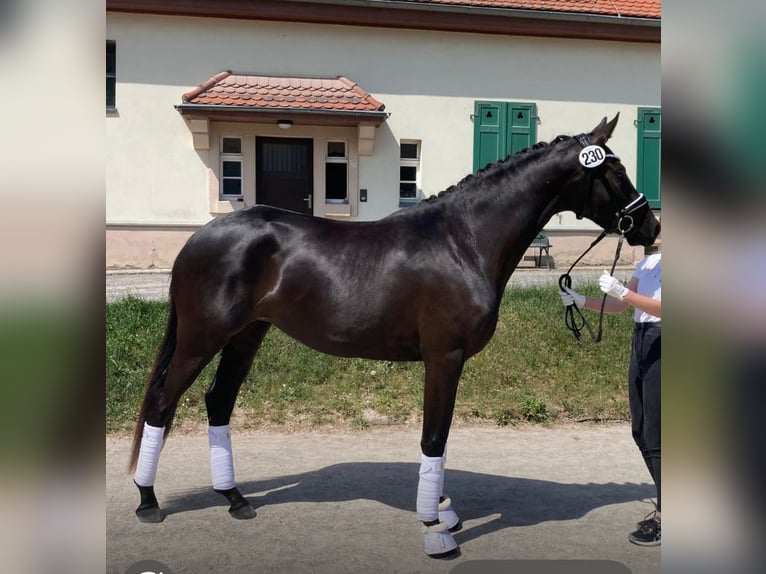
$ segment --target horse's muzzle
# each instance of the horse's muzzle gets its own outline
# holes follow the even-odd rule
[[[648,215],[640,226],[635,226],[628,231],[624,235],[629,245],[634,246],[642,246],[647,247],[652,245],[660,234],[661,229],[661,225],[652,215]]]

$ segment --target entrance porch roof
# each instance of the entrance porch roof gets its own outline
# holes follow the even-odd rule
[[[357,125],[363,122],[379,125],[390,115],[385,111],[385,105],[373,97],[354,82],[342,76],[326,77],[267,76],[241,74],[225,71],[210,78],[182,96],[182,103],[176,106],[179,112],[188,117],[205,117],[211,120],[228,121],[276,122],[280,120],[290,120],[296,123],[319,125]]]

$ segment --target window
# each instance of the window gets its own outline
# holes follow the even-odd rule
[[[106,106],[107,110],[114,110],[116,107],[116,43],[113,41],[106,41]]]
[[[325,162],[325,179],[326,203],[335,204],[348,204],[348,162],[346,141],[328,141]]]
[[[417,203],[418,199],[418,183],[420,168],[420,146],[419,142],[408,142],[402,141],[400,144],[400,173],[399,196],[399,207],[405,207]]]
[[[233,199],[238,199],[242,197],[242,143],[241,138],[235,137],[222,137],[221,148],[220,195],[222,200]]]

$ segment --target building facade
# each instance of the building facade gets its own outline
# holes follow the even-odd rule
[[[168,268],[190,234],[214,217],[261,202],[325,217],[353,220],[375,220],[455,184],[470,172],[536,142],[590,130],[604,117],[621,116],[610,145],[623,161],[637,186],[660,210],[660,1],[586,2],[416,2],[255,2],[242,0],[189,2],[107,1],[106,26],[107,89],[106,212],[107,268]],[[551,255],[558,268],[570,264],[601,230],[568,212],[554,217],[543,229],[553,245]],[[612,261],[615,244],[605,240],[588,260],[594,265]],[[643,250],[624,247],[621,262],[631,263],[643,256]]]

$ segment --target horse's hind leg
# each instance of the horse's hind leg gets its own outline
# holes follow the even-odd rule
[[[163,440],[175,414],[178,402],[183,394],[192,384],[207,363],[211,360],[224,343],[207,337],[202,333],[189,334],[185,336],[179,332],[178,343],[167,368],[147,390],[144,402],[145,413],[143,431],[134,481],[140,492],[140,503],[135,512],[141,522],[161,522],[163,518],[154,491],[154,482]]]
[[[229,512],[234,518],[247,519],[255,517],[255,512],[249,502],[241,494],[235,484],[229,422],[238,392],[251,366],[257,351],[270,326],[268,323],[257,322],[238,334],[223,348],[220,361],[214,381],[205,396],[205,400],[208,414],[211,475],[214,490],[225,497],[230,504]]]
[[[417,498],[417,514],[424,526],[425,553],[434,558],[452,558],[460,554],[460,550],[451,533],[460,529],[461,525],[449,499],[443,496],[445,450],[453,413],[459,378],[464,364],[464,353],[458,350],[447,353],[442,353],[424,357],[425,373],[424,402],[424,413],[421,446],[422,451]]]

